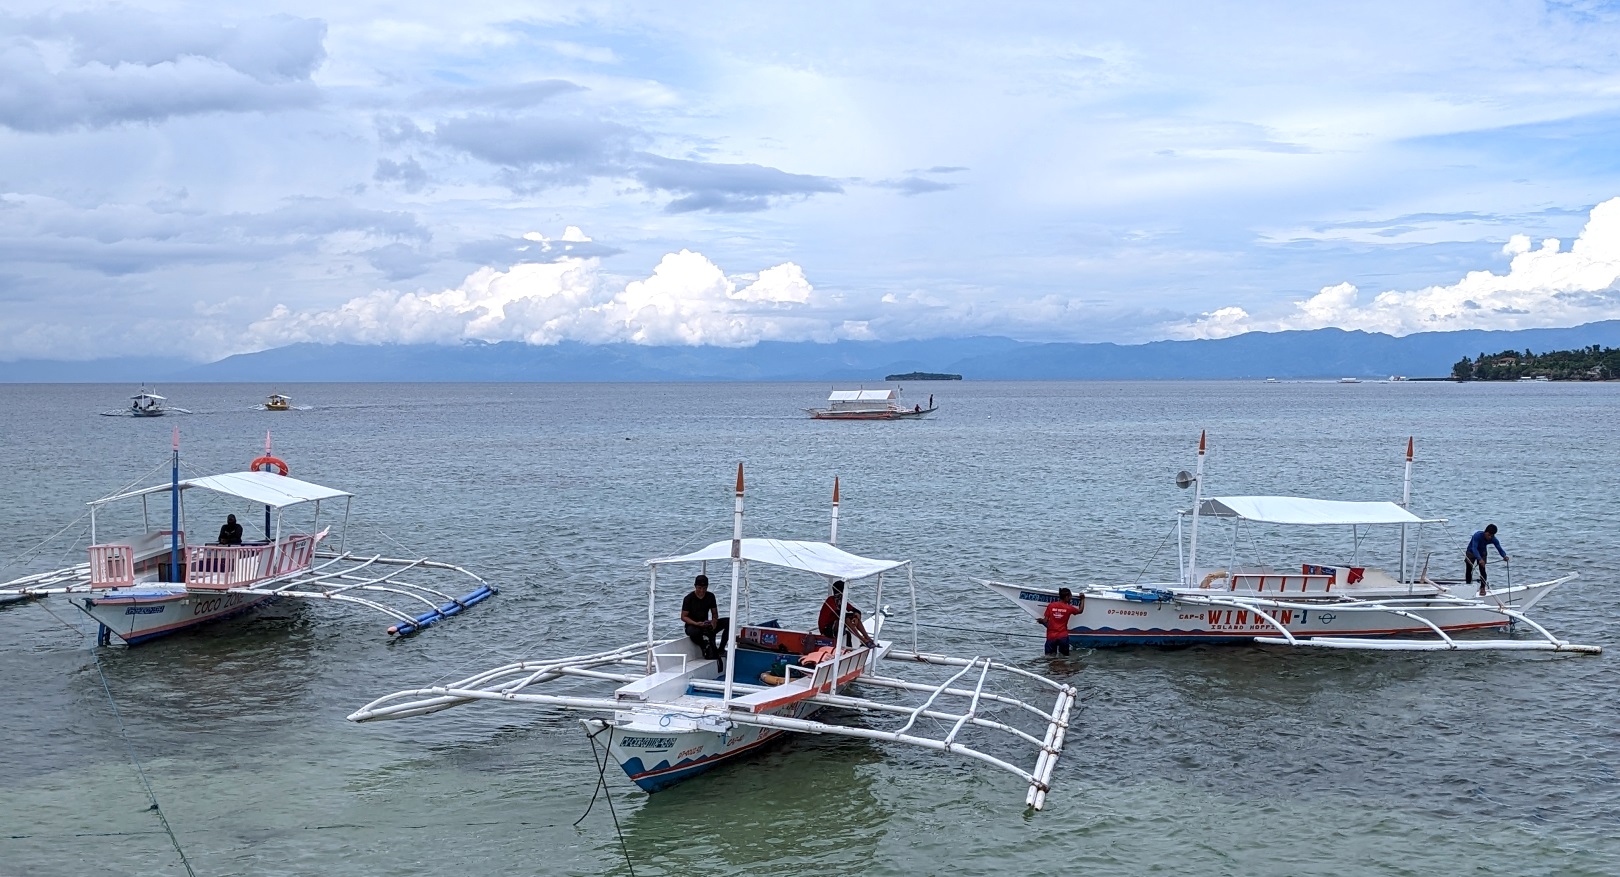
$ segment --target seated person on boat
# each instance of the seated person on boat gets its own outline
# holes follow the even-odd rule
[[[839,580],[833,583],[832,592],[823,603],[820,609],[818,620],[818,627],[823,636],[833,638],[837,636],[840,603],[844,606],[843,612],[846,630],[846,642],[850,633],[858,638],[862,644],[871,647],[875,644],[863,625],[861,611],[845,598],[845,581]]]
[[[704,659],[715,659],[724,653],[729,635],[729,618],[719,617],[715,596],[708,591],[708,579],[706,575],[700,574],[695,577],[692,591],[683,599],[681,617],[687,637],[699,647]]]

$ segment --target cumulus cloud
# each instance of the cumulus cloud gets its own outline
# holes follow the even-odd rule
[[[370,343],[437,343],[517,341],[544,345],[570,340],[592,343],[626,342],[649,345],[748,346],[763,340],[833,340],[846,337],[867,337],[867,327],[824,316],[817,307],[815,290],[798,265],[786,263],[768,268],[753,277],[730,277],[703,255],[685,249],[664,256],[648,277],[620,284],[602,273],[597,257],[566,254],[552,261],[519,263],[508,269],[480,268],[456,288],[431,293],[379,290],[327,310],[299,312],[282,305],[248,329],[253,341],[267,347],[303,341]],[[591,243],[577,228],[570,227],[561,240],[580,245]],[[531,232],[524,238],[560,250],[559,242]]]
[[[309,77],[324,59],[325,24],[319,21],[278,15],[227,26],[181,17],[165,17],[117,6],[111,10],[26,18],[0,17],[0,36],[9,37],[0,48],[0,125],[21,131],[48,132],[80,127],[98,127],[203,113],[259,111],[312,104],[320,97]]]
[[[1312,297],[1294,302],[1292,311],[1279,316],[1251,315],[1241,307],[1223,307],[1166,329],[1174,337],[1223,337],[1249,331],[1273,331],[1335,327],[1403,335],[1417,332],[1468,329],[1511,329],[1575,325],[1590,321],[1620,318],[1620,197],[1594,206],[1584,228],[1568,251],[1553,237],[1536,245],[1526,235],[1513,235],[1502,250],[1511,260],[1506,274],[1474,270],[1454,284],[1432,286],[1412,291],[1384,291],[1363,302],[1361,291],[1350,282],[1325,287]]]

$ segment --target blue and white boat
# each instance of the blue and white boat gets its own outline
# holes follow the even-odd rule
[[[1601,653],[1599,646],[1575,644],[1555,636],[1525,614],[1554,589],[1575,578],[1574,574],[1516,585],[1508,574],[1506,586],[1475,594],[1472,584],[1429,576],[1427,562],[1415,564],[1408,547],[1408,533],[1444,520],[1420,517],[1409,511],[1413,444],[1408,440],[1404,502],[1327,500],[1288,496],[1203,496],[1205,438],[1200,436],[1197,473],[1179,473],[1177,484],[1197,487],[1192,508],[1177,519],[1179,578],[1174,583],[1070,586],[1077,611],[1069,619],[1070,642],[1088,646],[1142,644],[1249,643],[1343,649],[1426,651],[1449,650],[1536,650],[1586,654]],[[1341,528],[1351,533],[1348,554],[1315,553],[1298,566],[1236,563],[1244,524],[1251,545],[1255,527]],[[1373,566],[1357,557],[1370,527],[1399,527],[1399,568],[1393,572]],[[980,580],[1037,620],[1058,596],[1057,588]],[[1199,523],[1211,519],[1232,522],[1228,564],[1204,565],[1199,550]],[[1456,638],[1463,633],[1504,633],[1525,630],[1527,637]]]
[[[871,605],[880,607],[886,580],[903,576],[916,605],[910,562],[861,557],[836,547],[837,486],[834,490],[833,537],[827,542],[748,538],[742,536],[743,479],[738,466],[733,537],[689,553],[650,560],[647,639],[593,654],[513,663],[446,684],[397,692],[373,701],[348,717],[358,722],[419,716],[474,702],[514,703],[590,714],[581,721],[587,734],[641,788],[652,793],[751,753],[789,733],[831,734],[909,745],[979,760],[1015,774],[1027,787],[1026,806],[1042,808],[1065,736],[1076,694],[1073,687],[981,657],[966,659],[917,652],[915,624],[909,652],[885,636],[886,609],[874,615],[871,646],[845,636],[843,614],[833,638],[776,617],[737,624],[721,660],[706,658],[691,639],[658,639],[658,582],[667,569],[726,564],[732,569],[728,619],[736,619],[781,591],[753,577],[754,571],[787,571],[819,583],[800,605],[817,606],[831,581],[847,581],[845,601],[870,593]],[[1034,764],[1026,769],[975,747],[973,736],[993,735],[1035,750]],[[1053,706],[1046,710],[1005,693],[1010,680],[1053,696]],[[884,665],[905,663],[938,676],[925,680],[884,675]],[[882,701],[860,697],[853,690],[868,687],[885,692]],[[932,737],[923,728],[947,729]],[[822,716],[831,706],[839,716]]]

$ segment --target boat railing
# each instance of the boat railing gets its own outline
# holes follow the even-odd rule
[[[1329,593],[1335,583],[1335,575],[1289,573],[1242,573],[1229,576],[1228,590],[1261,593]]]
[[[187,548],[187,584],[192,587],[222,589],[246,586],[261,580],[290,574],[310,567],[318,537],[311,535],[297,535],[283,540],[279,545],[274,544],[231,546],[195,546]]]
[[[134,585],[134,564],[135,554],[132,546],[119,544],[104,544],[89,546],[89,561],[90,583],[93,587],[114,588]]]

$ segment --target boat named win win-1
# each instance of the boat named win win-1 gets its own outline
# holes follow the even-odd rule
[[[881,606],[885,576],[904,575],[916,611],[916,591],[909,562],[856,556],[837,547],[838,488],[835,480],[831,537],[825,542],[743,537],[743,471],[738,465],[732,538],[686,554],[649,560],[647,639],[590,654],[508,664],[457,681],[398,692],[374,700],[348,717],[357,722],[420,716],[475,702],[513,703],[590,714],[581,721],[586,732],[640,788],[652,793],[749,753],[787,733],[827,734],[904,744],[981,761],[1015,774],[1027,786],[1026,807],[1041,809],[1068,729],[1076,694],[1074,687],[981,657],[967,659],[918,652],[914,623],[908,652],[885,636],[886,607],[873,616],[870,645],[849,637],[843,610],[833,638],[771,618],[735,624],[720,661],[708,658],[690,638],[658,639],[657,589],[663,569],[725,563],[730,566],[729,620],[763,606],[776,589],[756,588],[750,572],[762,568],[802,573],[822,581],[818,599],[835,580],[848,582],[840,609],[847,609],[856,584],[872,584],[872,605]],[[976,736],[989,736],[1000,748],[1020,742],[1036,752],[1034,764],[1026,769],[976,747]],[[1005,693],[1009,683],[1032,686],[1055,698],[1049,711]],[[881,668],[899,663],[934,673],[926,680],[884,674]],[[852,685],[883,692],[878,700],[854,695]],[[838,716],[821,717],[831,707]]]
[[[395,558],[346,552],[348,509],[353,494],[288,476],[288,464],[266,452],[245,471],[182,479],[180,475],[179,430],[175,430],[170,483],[119,491],[90,503],[88,562],[33,574],[0,584],[0,603],[62,595],[99,624],[98,643],[106,645],[113,636],[131,645],[240,614],[278,599],[325,601],[378,611],[393,620],[389,635],[410,635],[496,595],[496,589],[463,568],[422,558]],[[250,510],[264,509],[264,530],[260,539],[250,538],[239,524],[231,544],[206,543],[188,534],[185,496],[195,490],[236,503],[251,528]],[[140,527],[133,536],[103,540],[110,511],[139,501]],[[322,503],[344,502],[344,525],[337,552],[322,549],[331,527],[319,528]],[[149,499],[169,500],[169,525],[153,525],[149,506]],[[287,518],[287,511],[308,507],[314,512],[303,529]],[[472,589],[458,598],[445,591],[450,581]]]
[[[1206,439],[1200,436],[1196,474],[1179,473],[1177,485],[1196,488],[1192,510],[1180,512],[1176,525],[1180,579],[1172,584],[1073,587],[1073,601],[1079,609],[1069,620],[1070,642],[1090,646],[1137,644],[1244,643],[1347,649],[1419,651],[1466,650],[1533,650],[1599,655],[1600,646],[1576,644],[1556,637],[1525,614],[1554,589],[1576,577],[1572,574],[1522,585],[1512,584],[1476,595],[1470,583],[1429,578],[1426,561],[1418,571],[1408,568],[1408,530],[1444,520],[1420,518],[1409,510],[1413,443],[1408,439],[1403,502],[1349,502],[1285,496],[1202,496]],[[1353,550],[1348,561],[1330,562],[1317,558],[1284,570],[1265,565],[1202,566],[1199,562],[1199,523],[1209,518],[1233,521],[1231,555],[1235,558],[1242,524],[1350,528]],[[1369,527],[1398,527],[1401,563],[1397,574],[1358,563],[1356,556]],[[1042,619],[1046,605],[1059,598],[1055,589],[980,580],[1035,618]],[[1456,638],[1457,633],[1506,633],[1520,627],[1529,629],[1527,637]]]

